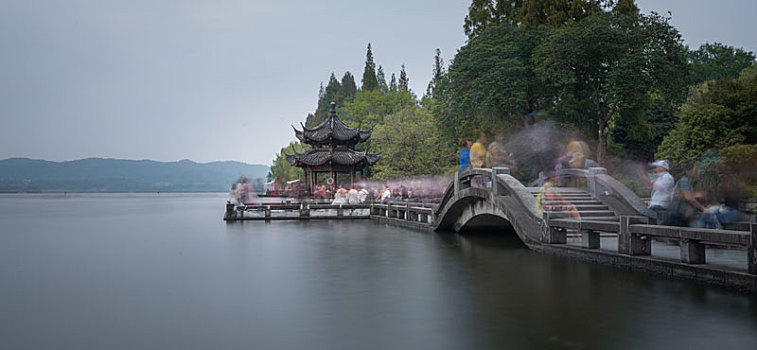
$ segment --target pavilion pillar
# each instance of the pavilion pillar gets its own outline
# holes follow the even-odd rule
[[[350,187],[354,186],[354,177],[355,173],[354,170],[352,171],[350,171]]]

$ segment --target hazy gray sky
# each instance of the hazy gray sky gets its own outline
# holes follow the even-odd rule
[[[279,148],[295,138],[290,124],[297,124],[316,108],[318,87],[333,71],[338,77],[350,70],[360,85],[367,42],[372,42],[376,64],[383,66],[388,78],[405,64],[412,90],[421,95],[430,79],[435,48],[440,48],[447,63],[465,41],[462,26],[469,0],[302,1],[174,0],[148,1],[68,0],[64,1],[0,0],[0,159],[19,156],[53,160],[68,160],[91,157],[168,160],[190,159],[197,161],[231,160],[269,164]],[[672,12],[674,23],[692,48],[713,40],[757,52],[757,26],[752,18],[757,11],[757,0],[694,1],[690,0],[636,0],[643,11]]]

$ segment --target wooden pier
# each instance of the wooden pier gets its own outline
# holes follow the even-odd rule
[[[377,203],[363,204],[320,204],[307,202],[287,204],[253,205],[238,206],[227,202],[224,220],[228,222],[251,220],[261,220],[265,221],[280,220],[352,219],[367,219],[373,216],[378,216],[415,222],[422,223],[430,226],[434,219],[434,204],[415,202],[406,202],[381,204]]]

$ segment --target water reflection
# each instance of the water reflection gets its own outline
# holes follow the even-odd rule
[[[223,200],[208,197],[148,198],[109,196],[105,198],[75,198],[45,203],[47,215],[39,215],[40,200],[0,197],[0,224],[0,280],[0,333],[0,348],[153,349],[179,348],[270,349],[549,349],[706,348],[731,349],[757,348],[757,301],[755,297],[709,286],[651,276],[536,253],[525,248],[512,232],[423,233],[366,221],[254,222],[226,224],[221,220]],[[102,215],[91,215],[100,212],[106,203],[108,211]]]

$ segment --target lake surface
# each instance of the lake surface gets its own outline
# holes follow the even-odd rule
[[[222,194],[116,194],[108,195],[0,195],[0,349],[668,349],[757,349],[757,297],[721,288],[615,269],[530,252],[510,233],[480,233],[462,236],[449,233],[423,233],[367,221],[265,222],[223,223],[222,218],[226,197]]]

